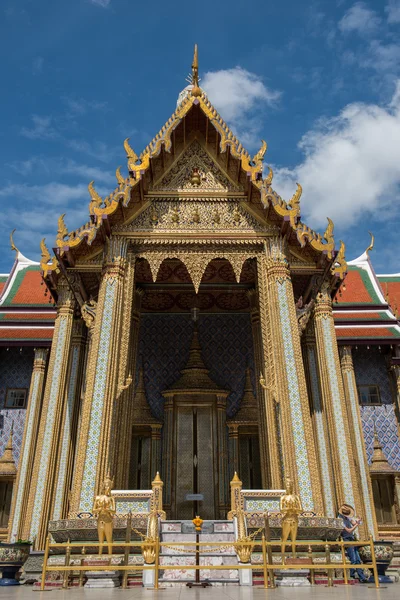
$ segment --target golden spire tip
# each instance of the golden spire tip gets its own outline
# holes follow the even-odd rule
[[[192,83],[193,87],[191,91],[192,96],[198,97],[201,96],[201,90],[199,86],[198,62],[198,48],[197,44],[195,44],[194,49],[194,54],[192,66]]]

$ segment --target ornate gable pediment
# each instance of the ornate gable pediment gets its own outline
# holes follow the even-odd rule
[[[214,232],[232,234],[276,234],[277,230],[275,226],[262,224],[250,214],[236,201],[228,200],[190,199],[182,200],[175,198],[161,198],[155,201],[130,223],[117,225],[113,229],[114,233],[123,232],[148,232],[153,234],[162,233],[179,233]]]
[[[233,183],[204,149],[198,141],[194,140],[184,151],[178,159],[156,184],[151,189],[152,192],[169,192],[183,193],[204,192],[222,195],[232,192],[243,192],[243,186]]]

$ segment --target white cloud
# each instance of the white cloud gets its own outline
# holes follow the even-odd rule
[[[258,114],[265,106],[274,106],[280,98],[281,92],[267,88],[259,76],[240,67],[235,68],[206,73],[201,83],[202,87],[206,92],[210,100],[220,113],[223,118],[230,124],[245,145],[253,146],[259,144],[259,133],[262,127],[262,122],[260,118],[251,115],[256,107]]]
[[[12,162],[7,165],[16,172],[26,176],[34,172],[37,176],[38,173],[54,176],[57,175],[61,176],[68,175],[72,175],[83,180],[86,184],[91,180],[109,187],[107,194],[116,187],[116,178],[115,173],[107,171],[103,168],[90,166],[70,159],[60,158],[52,158],[41,156],[33,156],[25,160]]]
[[[107,103],[105,102],[90,101],[83,98],[76,98],[68,96],[64,96],[62,99],[66,104],[70,111],[75,115],[83,115],[92,110],[105,110],[107,107]]]
[[[108,7],[111,1],[112,0],[89,0],[91,3],[102,7],[104,8]]]
[[[339,22],[338,26],[343,33],[347,33],[356,31],[360,34],[368,34],[376,30],[379,26],[381,20],[375,12],[367,7],[364,2],[356,2],[345,14]]]
[[[43,185],[30,185],[23,183],[10,183],[0,189],[0,197],[10,198],[10,202],[14,198],[18,199],[29,198],[31,204],[34,205],[39,202],[41,204],[57,205],[67,210],[69,203],[82,198],[86,198],[90,200],[87,188],[84,184],[70,185],[57,182],[51,182]],[[43,219],[43,214],[39,217]]]
[[[388,3],[387,8],[386,6],[385,11],[387,14],[389,23],[399,23],[400,21],[400,0],[389,0]]]
[[[84,140],[73,139],[66,142],[69,147],[75,151],[85,154],[102,162],[108,162],[115,154],[115,149],[111,149],[108,145],[102,142],[97,142],[92,144]]]
[[[296,180],[303,185],[302,211],[304,220],[312,226],[318,228],[325,227],[327,215],[344,228],[351,226],[363,216],[372,215],[376,219],[387,218],[387,210],[393,217],[399,212],[400,190],[400,163],[398,158],[400,149],[400,79],[390,104],[383,106],[358,103],[348,104],[337,117],[318,122],[316,127],[304,135],[299,145],[304,154],[304,160],[293,169],[275,169],[274,188],[287,200],[294,193]]]
[[[56,139],[59,135],[55,128],[52,125],[52,116],[46,116],[32,115],[33,127],[30,129],[25,127],[21,129],[20,134],[30,139]]]

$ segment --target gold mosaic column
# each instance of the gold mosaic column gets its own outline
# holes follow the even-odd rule
[[[270,489],[273,487],[269,456],[266,407],[266,401],[274,405],[274,401],[270,394],[269,400],[266,400],[266,395],[260,384],[259,379],[260,373],[264,373],[263,348],[261,330],[260,315],[258,301],[258,295],[256,290],[249,290],[248,295],[250,306],[250,312],[254,352],[256,391],[257,402],[259,411],[259,423],[258,427],[259,431],[261,471],[262,479],[262,485],[264,489]],[[275,467],[278,471],[278,476],[275,482],[280,489],[280,474],[278,466],[278,457],[276,456],[276,463]],[[234,471],[239,470],[239,465],[235,463]]]
[[[128,241],[115,235],[110,240],[103,275],[100,287],[90,353],[88,358],[86,388],[79,435],[71,509],[73,513],[78,511],[91,512],[94,499],[108,470],[113,470],[114,465],[112,461],[115,448],[115,430],[112,425],[115,414],[115,403],[120,387],[126,383],[119,381],[121,332],[124,296],[124,281],[126,270]]]
[[[358,508],[358,512],[363,518],[364,523],[360,528],[360,533],[364,533],[367,537],[370,534],[376,536],[378,531],[374,506],[372,487],[369,471],[360,411],[351,347],[347,346],[341,348],[341,368],[344,386],[351,441],[351,444],[354,450],[355,468],[359,486],[359,492],[362,502]]]
[[[330,447],[328,429],[326,418],[326,413],[323,406],[318,374],[317,355],[315,335],[312,321],[303,335],[304,349],[304,361],[309,384],[309,390],[312,410],[311,411],[317,450],[319,464],[323,489],[324,515],[331,517],[336,517],[337,500],[335,496],[335,488],[333,482],[333,472],[332,457],[330,451]]]
[[[26,412],[26,416],[23,439],[20,456],[17,479],[15,484],[10,519],[10,526],[9,541],[13,542],[22,537],[22,526],[26,519],[26,511],[31,481],[34,457],[38,434],[39,418],[45,378],[45,371],[48,354],[48,348],[34,348],[34,358],[33,369]]]
[[[282,489],[283,458],[282,453],[282,442],[280,431],[279,406],[277,402],[275,362],[273,357],[271,312],[269,306],[269,297],[266,255],[257,256],[258,286],[260,330],[260,334],[254,331],[257,320],[254,324],[254,311],[252,315],[253,334],[260,335],[262,347],[260,360],[262,367],[260,371],[265,378],[267,387],[266,389],[261,388],[260,392],[261,406],[260,414],[262,437],[260,441],[264,441],[261,445],[264,464],[268,463],[268,470],[263,477],[270,479],[268,488],[277,489]],[[257,386],[261,387],[259,381],[260,373],[256,373]]]
[[[138,340],[139,342],[140,312],[141,301],[143,294],[143,290],[134,288],[134,269],[132,267],[131,272],[131,280],[130,287],[132,294],[127,293],[126,297],[127,309],[125,317],[126,328],[129,332],[128,365],[127,371],[131,375],[133,379],[132,383],[128,389],[123,391],[121,399],[122,411],[120,419],[120,428],[119,445],[116,474],[116,481],[119,482],[120,489],[126,489],[129,483],[130,463],[132,436],[134,398],[135,390]],[[154,473],[151,470],[151,476],[154,476],[155,472],[159,470],[159,466]]]
[[[317,346],[319,375],[323,405],[326,410],[330,444],[330,450],[333,461],[334,481],[338,506],[344,501],[359,510],[361,500],[358,492],[357,479],[354,466],[354,456],[351,442],[349,424],[346,409],[346,403],[340,365],[338,348],[336,339],[332,309],[332,303],[329,291],[329,285],[324,283],[321,291],[317,296],[314,314],[314,322]]]
[[[77,434],[78,419],[83,370],[84,366],[85,339],[84,323],[82,319],[76,319],[73,324],[71,346],[69,362],[69,372],[66,399],[64,406],[61,429],[60,445],[56,469],[54,505],[52,511],[52,519],[59,520],[67,517],[71,490],[71,481]]]
[[[61,430],[61,423],[65,399],[68,372],[73,320],[74,304],[73,296],[65,279],[61,279],[57,285],[58,297],[58,308],[53,337],[39,429],[31,481],[26,520],[23,527],[23,538],[32,540],[36,538],[35,548],[40,550],[44,547],[55,484],[55,471],[57,464],[57,456]]]
[[[269,359],[275,370],[275,395],[280,408],[280,431],[284,470],[286,476],[290,476],[299,492],[304,509],[322,513],[323,507],[320,476],[316,454],[306,384],[292,283],[283,239],[277,237],[266,240],[265,255],[261,261],[260,299],[261,297],[261,288],[267,290],[267,297],[263,304],[268,315],[270,328],[269,355],[265,357],[265,363]]]

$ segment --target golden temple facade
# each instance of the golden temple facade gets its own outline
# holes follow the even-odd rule
[[[191,519],[193,506],[184,500],[188,494],[202,494],[202,518],[222,520],[230,509],[229,483],[236,469],[247,488],[280,490],[287,475],[292,479],[305,511],[334,518],[343,501],[355,507],[363,520],[363,535],[377,535],[377,524],[350,346],[339,350],[335,332],[332,302],[347,272],[344,243],[336,248],[330,219],[322,236],[300,220],[301,185],[287,201],[273,189],[273,171],[265,166],[266,142],[254,156],[250,156],[199,87],[197,58],[195,54],[192,82],[181,95],[175,112],[139,156],[126,139],[127,170],[116,170],[117,186],[105,199],[99,196],[92,181],[89,185],[88,223],[68,232],[63,215],[59,219],[55,254],[51,256],[43,239],[41,268],[47,288],[57,305],[53,338],[45,378],[43,355],[35,359],[23,444],[11,509],[9,539],[35,539],[35,548],[43,549],[49,521],[91,514],[93,502],[107,473],[113,475],[116,490],[148,489],[158,470],[164,483],[164,508],[171,519]],[[44,390],[40,418],[36,405]]]

